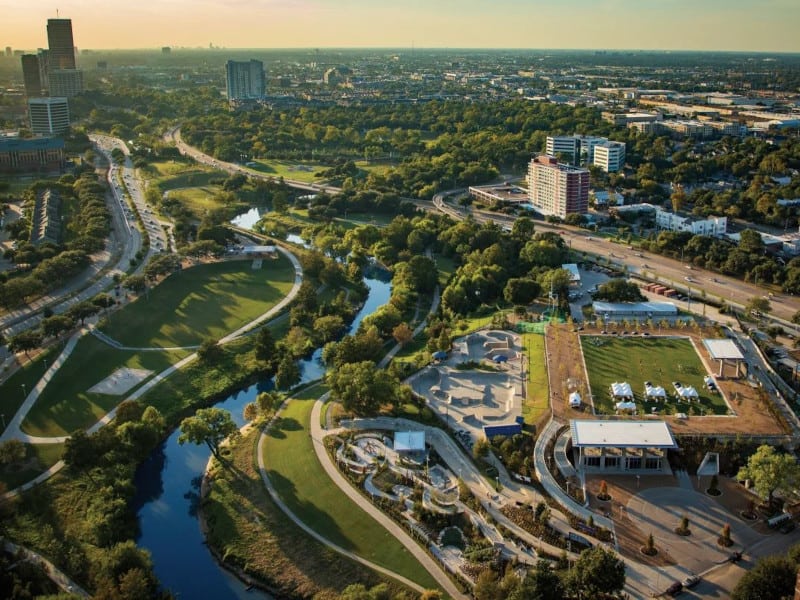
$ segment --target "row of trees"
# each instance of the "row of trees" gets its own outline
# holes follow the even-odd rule
[[[63,206],[74,206],[74,210],[63,211],[66,241],[62,244],[46,243],[37,247],[29,243],[32,218],[11,223],[5,228],[20,241],[16,250],[9,250],[5,255],[19,266],[19,270],[10,276],[6,273],[0,274],[0,306],[11,309],[19,306],[29,299],[38,296],[58,287],[84,269],[89,263],[89,255],[102,248],[109,231],[109,217],[104,198],[105,190],[91,169],[78,170],[78,176],[64,175],[58,183],[46,182],[37,182],[25,192],[25,204],[32,210],[35,197],[48,188],[56,189],[61,197]]]

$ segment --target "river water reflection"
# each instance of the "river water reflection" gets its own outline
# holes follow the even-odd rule
[[[245,585],[218,565],[206,546],[197,521],[196,509],[199,492],[199,484],[210,454],[208,448],[190,444],[178,445],[179,430],[175,430],[138,469],[136,477],[137,496],[133,503],[139,520],[140,534],[137,543],[151,552],[155,572],[164,587],[173,592],[177,598],[190,599],[207,598],[217,600],[248,598],[270,598],[266,594],[246,590]],[[234,393],[215,405],[231,412],[233,418],[240,426],[244,424],[242,413],[245,405],[254,400],[259,392],[271,389],[272,381],[268,380]],[[351,326],[350,331],[355,331],[363,318],[388,301],[391,290],[390,282],[377,279],[364,279],[370,294]],[[320,360],[321,350],[317,350],[311,358],[301,362],[302,382],[317,380],[324,374],[324,368]]]

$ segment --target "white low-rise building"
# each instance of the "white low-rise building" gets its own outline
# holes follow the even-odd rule
[[[678,232],[689,232],[695,235],[702,235],[718,237],[725,235],[727,228],[727,217],[715,217],[699,218],[689,215],[665,211],[657,206],[655,215],[656,219],[656,224],[659,229]]]
[[[601,169],[605,172],[618,172],[624,167],[626,154],[626,146],[624,142],[607,141],[594,146],[593,164]]]

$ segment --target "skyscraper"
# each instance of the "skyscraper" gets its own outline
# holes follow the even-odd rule
[[[75,52],[71,19],[48,19],[47,28],[48,43],[50,58],[50,70],[63,69],[76,69]]]
[[[79,94],[83,91],[83,71],[79,69],[59,69],[50,71],[48,81],[49,89],[49,95],[55,97],[63,97],[68,98],[73,97]]]
[[[585,214],[588,210],[589,170],[559,163],[555,157],[542,155],[537,157],[530,162],[528,174],[529,198],[532,205],[544,215],[553,215],[564,218],[571,213]]]
[[[226,87],[228,99],[233,100],[259,99],[264,97],[265,93],[265,77],[263,63],[257,60],[243,61],[237,61],[229,60],[226,64]]]
[[[28,98],[42,97],[42,83],[40,73],[40,65],[38,56],[34,54],[24,54],[21,58],[25,93]]]

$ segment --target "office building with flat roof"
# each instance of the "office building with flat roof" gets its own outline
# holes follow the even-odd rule
[[[593,158],[593,164],[607,173],[620,171],[625,166],[626,146],[624,142],[607,141],[594,147]]]
[[[258,60],[242,61],[237,61],[229,60],[226,64],[226,88],[228,100],[245,100],[260,99],[264,97],[265,93],[265,78],[263,62]]]
[[[583,165],[592,164],[594,159],[594,149],[597,145],[608,142],[608,138],[582,135],[576,135],[569,136],[548,136],[546,140],[546,154],[559,158],[563,157],[569,159],[569,163],[575,165]]]
[[[35,98],[29,99],[28,104],[29,115],[31,131],[35,134],[40,135],[54,135],[61,134],[69,128],[70,123],[68,101],[66,98],[48,97],[50,98]]]
[[[48,45],[50,57],[50,67],[52,70],[59,69],[76,69],[75,52],[71,19],[48,19],[47,24],[47,29]]]
[[[39,57],[34,54],[24,54],[21,58],[21,62],[23,74],[23,79],[26,97],[30,98],[41,97],[43,94],[43,88],[40,73],[40,68]]]
[[[73,97],[79,94],[83,91],[83,71],[79,69],[59,69],[50,71],[48,79],[49,95],[53,97],[63,97],[68,98]]]
[[[528,172],[528,180],[529,200],[534,208],[545,215],[553,215],[564,218],[571,213],[585,214],[588,210],[589,174],[588,170],[559,163],[555,157],[542,155],[535,158],[530,162]]]
[[[15,137],[0,136],[0,173],[57,173],[63,171],[65,167],[64,140],[59,138],[37,138],[27,139]]]

